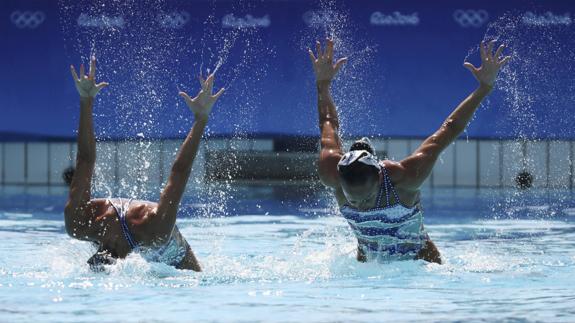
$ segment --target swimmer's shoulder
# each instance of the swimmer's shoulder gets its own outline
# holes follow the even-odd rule
[[[400,162],[387,159],[385,159],[380,161],[380,165],[385,168],[385,170],[391,181],[393,184],[399,183],[404,179],[406,172],[405,168]]]
[[[412,180],[410,177],[410,172],[403,166],[401,162],[394,161],[390,160],[384,160],[380,162],[385,168],[392,184],[395,190],[398,194],[401,200],[404,205],[409,205],[413,206],[420,202],[420,191],[419,187],[412,187],[410,184]]]

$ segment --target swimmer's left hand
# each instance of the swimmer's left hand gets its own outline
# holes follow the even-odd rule
[[[315,56],[311,49],[308,49],[309,56],[316,76],[316,82],[319,83],[326,82],[330,83],[335,76],[341,68],[347,61],[347,57],[341,58],[337,60],[334,65],[334,42],[331,38],[327,38],[325,51],[322,51],[321,45],[319,41],[316,42],[316,52]]]
[[[491,41],[487,44],[481,41],[480,48],[480,52],[482,64],[479,68],[468,62],[464,62],[464,67],[471,71],[475,78],[479,81],[481,85],[487,86],[491,88],[494,84],[500,69],[509,62],[512,56],[507,56],[503,58],[500,58],[502,52],[505,48],[505,45],[501,45],[493,55],[493,48],[495,41]]]
[[[214,96],[213,93],[214,74],[210,74],[205,80],[200,76],[199,78],[201,86],[201,90],[196,97],[192,98],[184,92],[179,92],[179,95],[185,99],[187,105],[194,114],[196,118],[206,119],[209,115],[214,104],[217,100],[223,93],[225,89],[221,88]]]
[[[76,88],[81,98],[94,98],[98,94],[100,90],[109,85],[107,82],[101,82],[97,84],[95,80],[96,72],[96,58],[92,57],[90,61],[90,67],[88,75],[85,75],[85,71],[83,63],[80,68],[80,73],[79,77],[73,65],[70,66],[72,76],[74,80]]]

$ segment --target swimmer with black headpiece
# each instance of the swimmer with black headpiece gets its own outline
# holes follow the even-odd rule
[[[491,91],[500,69],[510,60],[510,56],[500,57],[505,47],[500,46],[494,54],[493,50],[494,42],[481,43],[480,50],[482,65],[478,68],[466,61],[464,65],[479,82],[478,87],[458,105],[436,132],[428,138],[408,157],[398,162],[378,159],[373,148],[366,138],[354,143],[349,152],[345,153],[338,133],[339,125],[337,110],[330,93],[331,81],[348,58],[342,58],[334,62],[334,41],[327,38],[327,44],[323,51],[320,42],[316,42],[316,52],[308,50],[315,74],[318,97],[319,126],[321,134],[321,150],[319,160],[319,176],[324,185],[333,188],[341,213],[345,217],[356,236],[358,241],[357,259],[361,261],[376,260],[398,260],[421,259],[431,262],[442,263],[440,253],[429,237],[423,225],[423,213],[420,204],[420,188],[431,172],[439,156],[465,129],[482,101]]]
[[[180,269],[202,270],[191,248],[176,226],[176,218],[180,202],[186,186],[197,151],[213,105],[225,89],[220,89],[216,94],[212,94],[214,79],[213,74],[204,79],[200,77],[201,89],[198,95],[192,98],[183,92],[179,93],[195,116],[195,120],[174,161],[167,183],[160,196],[158,203],[147,201],[122,198],[92,198],[91,185],[96,159],[96,143],[93,124],[92,108],[95,96],[109,84],[103,82],[97,84],[95,80],[96,70],[95,58],[91,58],[89,73],[85,74],[84,65],[80,65],[80,75],[71,65],[71,71],[80,99],[80,117],[78,135],[78,147],[75,170],[66,175],[66,179],[71,179],[69,198],[65,208],[65,229],[72,238],[94,242],[98,247],[98,251],[88,262],[94,270],[101,270],[103,264],[114,263],[116,258],[123,258],[135,251],[141,253],[148,260],[166,263]]]

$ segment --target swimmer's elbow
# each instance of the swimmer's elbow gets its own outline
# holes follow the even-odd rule
[[[454,118],[449,118],[443,123],[442,128],[442,130],[447,133],[453,136],[457,136],[458,135],[464,131],[466,127],[466,124]]]
[[[178,176],[184,177],[186,178],[190,176],[191,172],[191,165],[178,161],[177,161],[172,165],[171,172],[172,174]]]

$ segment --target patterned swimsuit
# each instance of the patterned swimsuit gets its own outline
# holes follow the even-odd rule
[[[402,204],[390,180],[385,167],[382,167],[383,179],[377,198],[377,207],[363,211],[355,209],[346,204],[340,208],[340,212],[347,221],[358,239],[359,247],[363,252],[368,260],[386,261],[415,259],[418,253],[429,239],[428,235],[423,226],[423,213],[418,204],[412,207],[408,207]],[[386,201],[385,207],[379,207],[384,193]],[[390,190],[395,198],[394,204],[390,204]]]

